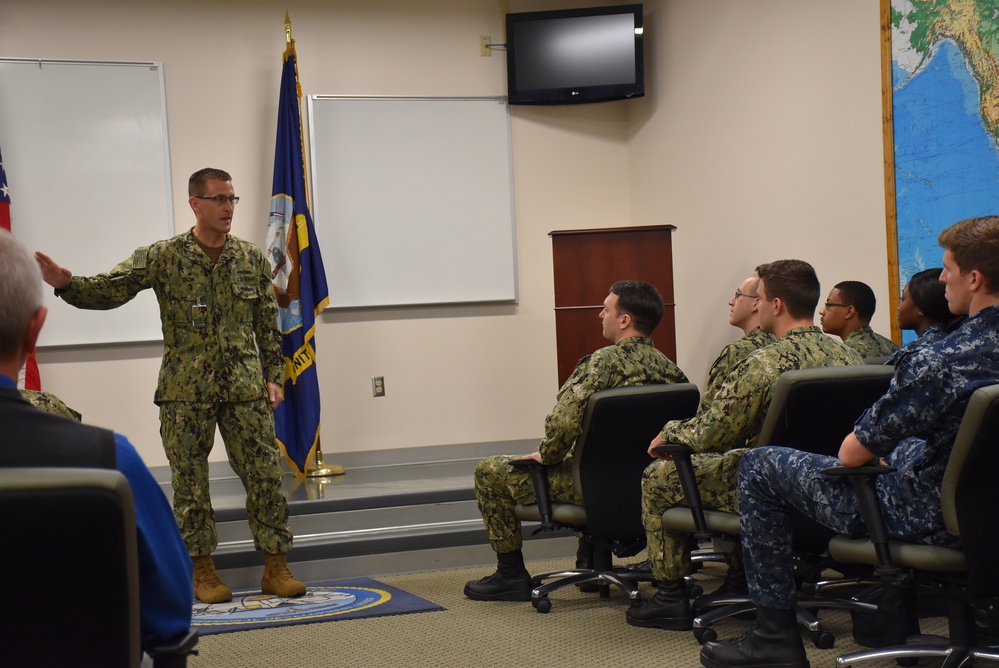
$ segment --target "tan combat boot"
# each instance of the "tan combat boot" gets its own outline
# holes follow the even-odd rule
[[[193,584],[195,598],[200,602],[210,604],[228,602],[232,600],[232,590],[222,582],[217,573],[211,556],[191,557],[194,564]]]
[[[292,575],[288,567],[285,554],[274,554],[264,553],[265,568],[261,582],[261,593],[270,594],[284,598],[301,596],[306,593],[306,586]]]

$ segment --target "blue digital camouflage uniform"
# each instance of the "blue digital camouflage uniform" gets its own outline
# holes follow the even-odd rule
[[[906,345],[895,350],[884,363],[894,365],[904,356],[912,353],[922,348],[947,336],[948,333],[943,324],[935,324],[927,327],[917,338]]]
[[[687,445],[697,452],[693,457],[694,470],[705,507],[729,511],[737,511],[736,487],[739,462],[746,449],[738,447],[745,443],[753,443],[761,428],[779,376],[785,371],[810,367],[859,365],[864,362],[856,352],[821,332],[817,326],[795,328],[787,332],[774,343],[752,352],[729,374],[709,408],[687,420],[671,421],[664,426],[662,436],[667,443]],[[654,577],[661,581],[676,580],[690,573],[690,555],[687,536],[670,532],[662,526],[662,515],[666,510],[683,503],[685,499],[674,462],[656,459],[644,471],[642,483],[642,517],[647,537],[647,549]]]
[[[594,392],[615,387],[687,382],[686,376],[646,337],[630,337],[583,357],[558,392],[556,405],[545,420],[545,435],[538,448],[544,464],[551,466],[548,472],[552,502],[581,503],[575,492],[571,471],[572,450],[580,430],[587,400]],[[529,472],[511,468],[509,462],[520,457],[508,456],[494,456],[481,461],[476,468],[474,478],[476,498],[493,549],[499,553],[511,552],[522,548],[521,522],[513,515],[516,504],[534,504],[536,500]]]
[[[154,399],[160,407],[161,435],[172,472],[174,514],[191,556],[209,555],[218,545],[209,493],[208,458],[218,423],[230,462],[247,491],[247,510],[256,548],[274,554],[288,553],[292,544],[287,502],[281,490],[282,476],[266,382],[282,383],[284,368],[277,322],[277,307],[267,259],[255,245],[229,235],[217,263],[213,264],[190,231],[139,249],[110,272],[87,278],[73,276],[70,287],[56,293],[73,306],[90,309],[112,309],[129,301],[143,289],[153,289],[159,304],[165,348]]]
[[[878,477],[877,486],[890,535],[929,544],[954,545],[960,542],[945,530],[940,505],[940,487],[947,461],[970,395],[978,388],[999,382],[999,306],[992,306],[977,313],[949,335],[901,359],[887,393],[857,421],[854,432],[861,444],[898,470]],[[840,533],[861,534],[865,530],[851,482],[820,475],[819,470],[840,464],[837,458],[810,454],[787,448],[761,447],[747,452],[740,467],[739,499],[745,567],[752,599],[759,606],[785,610],[793,606],[795,594],[789,510],[795,509]]]
[[[703,412],[713,401],[716,394],[734,367],[747,357],[752,352],[777,340],[774,335],[763,331],[760,327],[756,327],[742,337],[724,347],[710,367],[705,390],[701,395],[697,413]]]
[[[853,331],[844,339],[844,343],[858,352],[862,358],[873,358],[889,356],[900,347],[889,339],[877,333],[869,326],[865,325]]]

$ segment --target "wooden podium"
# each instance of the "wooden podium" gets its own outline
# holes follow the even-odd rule
[[[554,231],[548,234],[552,238],[558,375],[560,386],[565,382],[580,358],[609,343],[603,338],[598,316],[610,286],[618,280],[632,279],[643,280],[653,285],[660,291],[666,304],[663,320],[652,334],[656,347],[676,362],[675,322],[671,233],[676,227],[668,225],[600,229]]]

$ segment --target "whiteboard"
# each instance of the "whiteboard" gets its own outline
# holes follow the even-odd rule
[[[313,194],[313,218],[326,270],[332,308],[461,303],[516,302],[517,293],[512,169],[509,110],[504,98],[432,98],[308,96]]]
[[[71,61],[0,58],[0,147],[10,190],[12,233],[32,250],[40,250],[76,274],[86,276],[109,271],[137,248],[173,235],[172,197],[170,188],[163,69],[160,63]],[[112,311],[86,311],[69,306],[47,289],[45,300],[49,313],[38,344],[44,347],[162,340],[158,306],[152,291],[146,290],[126,305]]]

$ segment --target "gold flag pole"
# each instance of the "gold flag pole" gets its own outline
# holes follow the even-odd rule
[[[306,478],[317,478],[341,475],[345,474],[345,469],[342,465],[334,464],[325,465],[322,454],[320,439],[317,435],[315,454],[311,467],[307,460],[304,474]],[[292,36],[292,30],[289,12],[286,9],[285,24],[285,28],[286,44],[290,47],[293,41]],[[300,104],[301,90],[300,83],[297,79],[297,59],[296,61],[296,86],[299,97],[299,111],[301,108]],[[304,162],[304,136],[299,138],[303,148],[302,156]],[[303,176],[305,173],[303,163]]]

